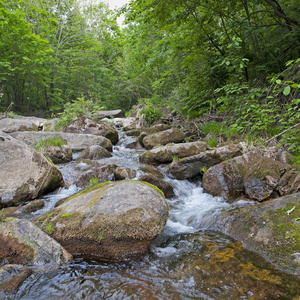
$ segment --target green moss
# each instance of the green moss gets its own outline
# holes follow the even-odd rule
[[[61,218],[67,218],[73,215],[71,214],[73,213],[69,213],[61,215]]]
[[[165,195],[164,194],[158,187],[147,182],[141,181],[137,181],[140,182],[141,182],[148,185],[149,186],[153,188],[158,192],[165,198]]]
[[[268,216],[271,222],[274,236],[274,240],[277,240],[277,245],[272,250],[274,256],[280,255],[284,259],[286,264],[289,264],[285,258],[290,258],[291,255],[296,252],[299,252],[300,246],[300,224],[299,220],[300,212],[300,198],[297,202],[290,202],[286,204],[286,206],[273,212],[268,212]]]
[[[54,229],[53,229],[51,224],[48,224],[46,228],[47,231],[51,234],[55,233],[54,232]]]
[[[64,203],[67,200],[69,200],[85,194],[100,188],[113,182],[111,181],[107,181],[107,182],[96,184],[88,187],[76,193],[72,196],[64,199]],[[60,205],[63,203],[58,204]]]

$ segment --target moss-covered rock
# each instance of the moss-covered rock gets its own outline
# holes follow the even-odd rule
[[[150,185],[136,181],[122,181],[120,182],[110,183],[100,186],[92,187],[66,200],[58,206],[35,220],[36,224],[58,241],[69,251],[74,254],[83,254],[106,257],[120,257],[136,253],[144,253],[153,240],[161,233],[168,218],[168,206],[162,194]],[[67,218],[61,216],[69,214]]]
[[[272,263],[282,270],[289,273],[300,275],[300,193],[290,195],[271,200],[266,201],[262,203],[226,212],[215,220],[212,228],[220,231],[242,242],[244,247],[261,255],[268,261]]]

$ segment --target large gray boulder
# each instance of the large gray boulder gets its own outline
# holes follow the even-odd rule
[[[234,158],[214,166],[207,170],[203,178],[203,189],[214,196],[221,196],[230,201],[234,200],[241,195],[245,195],[249,198],[254,200],[263,201],[269,198],[296,192],[300,189],[300,184],[296,171],[289,165],[279,161],[275,161],[267,157],[262,156],[256,152],[251,152]],[[283,180],[285,179],[285,174],[289,174],[290,181]],[[286,182],[290,182],[290,188],[286,188]]]
[[[204,142],[198,141],[196,142],[185,143],[173,144],[169,144],[165,146],[156,147],[156,148],[149,150],[145,152],[140,156],[140,160],[145,163],[159,164],[160,163],[168,163],[173,161],[174,157],[179,158],[187,157],[195,155],[207,150],[207,144]]]
[[[0,236],[1,240],[0,251],[0,258],[4,258],[6,262],[16,264],[24,264],[43,265],[51,263],[52,264],[59,264],[67,262],[72,259],[72,255],[67,252],[64,248],[48,235],[46,234],[29,220],[13,218],[6,218],[0,222]],[[51,231],[51,225],[48,226],[48,231]]]
[[[19,119],[3,118],[5,119],[0,119],[0,130],[6,133],[9,133],[17,131],[37,131],[38,129],[38,125],[34,123],[31,119]]]
[[[291,273],[300,276],[300,193],[297,193],[272,200],[268,200],[262,203],[225,212],[214,219],[208,227],[214,230],[220,231],[243,243],[243,246],[249,250],[256,252],[263,256],[267,261],[272,263],[277,267],[285,272]]]
[[[104,148],[109,151],[112,151],[112,144],[110,140],[104,137],[90,134],[78,134],[74,133],[56,132],[34,132],[28,131],[26,132],[14,132],[10,134],[10,135],[19,140],[29,145],[33,145],[38,142],[42,140],[47,139],[54,137],[60,137],[67,141],[68,146],[74,151],[80,151],[86,149],[86,148],[94,145],[98,145]]]
[[[63,180],[61,172],[42,155],[24,143],[0,131],[0,203],[0,207],[4,207],[21,204],[26,201],[34,199],[39,196],[56,188],[63,185]]]
[[[122,181],[118,182],[92,186],[67,199],[57,207],[44,214],[34,221],[46,232],[50,223],[54,231],[50,234],[69,251],[73,254],[84,254],[105,257],[122,257],[147,251],[148,247],[157,236],[162,232],[168,217],[168,206],[162,193],[156,188],[148,184],[136,181]]]
[[[107,139],[111,140],[112,144],[116,144],[118,141],[118,132],[114,126],[103,123],[99,123],[91,119],[84,117],[79,117],[71,122],[69,125],[65,126],[62,130],[64,132],[70,133],[89,134],[106,137]]]
[[[172,129],[165,130],[154,134],[147,135],[147,136],[143,138],[143,142],[144,146],[147,150],[151,149],[158,145],[165,145],[169,143],[180,143],[184,140],[185,136],[183,132],[180,129],[176,128],[172,128]]]
[[[185,179],[192,178],[200,174],[204,170],[202,169],[207,169],[224,161],[232,158],[241,155],[241,150],[238,146],[234,145],[227,145],[225,146],[205,151],[200,153],[200,154],[188,157],[178,160],[174,161],[169,167],[170,172],[175,178],[180,180]],[[156,149],[150,150],[155,151]]]

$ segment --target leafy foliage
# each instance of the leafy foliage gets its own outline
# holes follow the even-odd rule
[[[140,114],[145,114],[145,117],[147,121],[149,124],[153,124],[154,121],[159,118],[163,116],[163,114],[160,109],[155,107],[150,104],[147,104],[147,106],[141,110]]]

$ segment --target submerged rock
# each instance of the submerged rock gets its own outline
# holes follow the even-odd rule
[[[0,203],[0,207],[4,207],[21,204],[22,203],[34,199],[43,194],[63,185],[63,180],[61,172],[43,156],[39,153],[22,142],[4,133],[0,132]]]
[[[21,208],[21,211],[25,213],[32,212],[34,212],[38,210],[43,208],[45,205],[44,201],[40,199],[35,199],[37,200],[34,200],[29,203]]]
[[[21,265],[13,264],[9,264],[2,266],[0,269],[0,299],[4,299],[8,298],[9,299],[6,294],[14,294],[22,284],[28,277],[34,273],[34,271],[30,268]]]
[[[261,255],[267,260],[285,272],[291,273],[300,276],[300,193],[290,195],[271,200],[266,201],[262,203],[242,208],[238,208],[224,213],[212,221],[211,229],[220,231],[242,242],[244,247]]]
[[[7,218],[0,222],[0,235],[1,239],[0,250],[0,258],[5,259],[6,263],[21,264],[27,264],[42,265],[51,263],[54,264],[61,264],[70,261],[72,257],[65,249],[48,235],[46,234],[35,225],[28,220],[12,218]],[[51,232],[51,224],[48,224],[47,230]]]
[[[158,145],[165,145],[169,143],[179,143],[183,141],[185,137],[183,132],[177,128],[173,128],[167,130],[161,131],[157,133],[151,134],[143,138],[143,143],[146,149],[148,150],[153,148]]]
[[[148,184],[135,181],[122,181],[120,182],[96,185],[83,191],[65,200],[61,205],[42,215],[39,219],[35,219],[36,224],[46,232],[49,223],[53,227],[52,237],[58,241],[69,251],[74,254],[87,255],[106,257],[121,257],[139,253],[144,253],[155,238],[162,232],[168,217],[168,206],[161,192]]]

